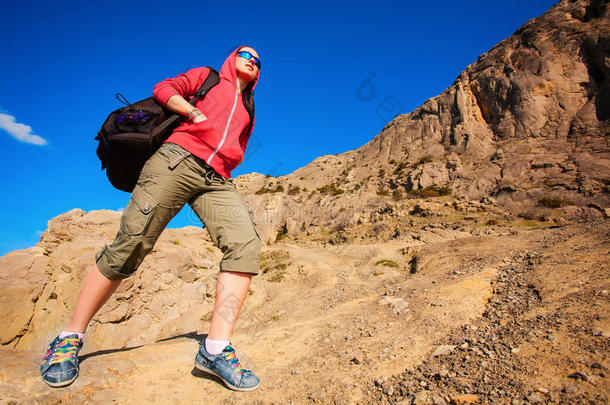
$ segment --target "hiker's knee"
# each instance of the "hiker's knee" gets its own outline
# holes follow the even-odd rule
[[[220,264],[220,271],[231,271],[247,273],[255,275],[259,273],[259,257],[261,245],[261,241],[259,236],[254,228],[247,238],[241,239],[238,241],[231,241],[224,244],[220,247],[224,254]]]

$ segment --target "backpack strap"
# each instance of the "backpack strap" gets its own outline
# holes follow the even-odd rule
[[[196,100],[196,99],[205,97],[205,96],[210,89],[219,83],[220,80],[218,72],[213,68],[208,66],[209,73],[205,80],[201,86],[193,95],[190,102],[193,106]]]

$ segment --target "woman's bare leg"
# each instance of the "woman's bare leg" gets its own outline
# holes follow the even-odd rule
[[[252,274],[236,272],[221,271],[218,276],[216,288],[216,299],[208,336],[213,340],[229,340],[247,293],[251,280]],[[117,289],[122,280],[110,280],[100,273],[98,267],[94,264],[91,268],[82,288],[80,296],[72,317],[65,330],[75,332],[84,333],[90,321],[95,314]]]
[[[71,319],[66,328],[67,331],[84,333],[90,321],[95,314],[110,297],[118,287],[122,280],[111,280],[105,277],[99,270],[96,264],[90,266],[90,270],[84,282],[79,299]]]
[[[214,310],[212,316],[208,337],[210,340],[218,340],[229,341],[230,337],[243,303],[245,300],[251,282],[252,274],[238,272],[222,271],[218,275],[216,289],[216,294]]]

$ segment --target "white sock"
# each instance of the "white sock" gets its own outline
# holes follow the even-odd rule
[[[216,355],[221,353],[226,346],[230,344],[230,341],[218,340],[213,340],[206,338],[205,343],[205,348],[208,353]]]
[[[67,331],[61,331],[59,335],[59,338],[64,338],[70,335],[74,335],[74,334],[78,335],[79,339],[81,339],[81,341],[84,337],[84,333],[80,333]]]

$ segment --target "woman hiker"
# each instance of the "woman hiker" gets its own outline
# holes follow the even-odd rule
[[[259,379],[253,372],[242,367],[230,342],[230,337],[248,290],[253,275],[258,274],[260,239],[247,207],[230,178],[230,172],[241,162],[254,122],[253,90],[258,80],[261,64],[258,53],[252,47],[242,46],[232,52],[222,65],[219,84],[211,88],[205,98],[198,100],[194,106],[185,100],[198,90],[208,75],[209,69],[204,67],[192,69],[174,78],[165,80],[156,85],[153,91],[155,99],[170,110],[187,117],[144,166],[130,200],[121,217],[120,228],[113,243],[104,247],[96,256],[96,263],[91,266],[72,317],[65,329],[52,341],[40,367],[43,380],[52,387],[67,386],[77,378],[79,370],[78,352],[81,348],[86,328],[94,315],[115,291],[123,279],[132,275],[153,246],[167,224],[187,202],[196,213],[223,254],[217,279],[215,304],[208,334],[201,344],[195,358],[195,367],[219,377],[231,389],[242,391],[254,390],[259,384]]]

